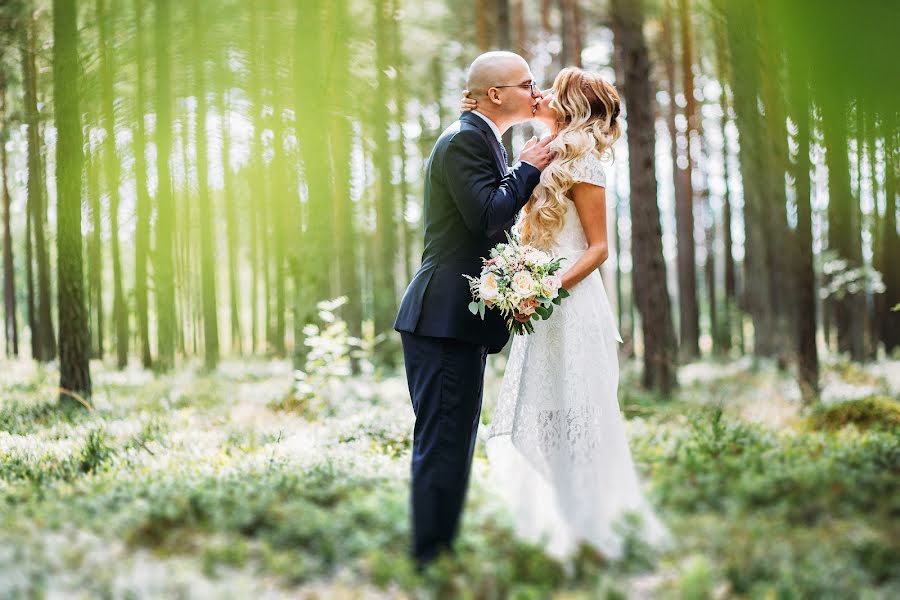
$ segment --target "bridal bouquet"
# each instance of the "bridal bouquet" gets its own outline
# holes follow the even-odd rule
[[[484,318],[486,308],[498,309],[505,319],[509,330],[518,335],[535,332],[532,320],[547,319],[551,316],[554,304],[559,305],[562,299],[568,297],[569,293],[561,287],[561,278],[557,274],[563,259],[554,257],[532,246],[521,244],[519,240],[507,235],[508,243],[500,243],[492,249],[490,258],[483,259],[483,267],[479,278],[463,275],[469,282],[473,300],[468,307],[471,312]],[[530,317],[522,323],[514,318],[516,312]]]

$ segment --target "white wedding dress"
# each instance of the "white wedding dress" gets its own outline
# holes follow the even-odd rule
[[[617,342],[621,342],[599,270],[577,283],[547,321],[536,321],[534,334],[514,337],[499,397],[488,430],[486,448],[490,464],[490,479],[512,510],[516,532],[526,540],[546,544],[546,552],[563,560],[572,555],[582,541],[591,545],[612,560],[622,555],[623,541],[616,524],[626,511],[637,513],[641,518],[640,538],[651,545],[662,546],[670,535],[644,499],[629,450],[617,398],[618,375]],[[554,255],[566,258],[561,270],[573,264],[588,247],[575,204],[570,202],[560,231],[551,249]],[[604,169],[598,156],[591,154],[572,162],[574,179],[605,187]]]

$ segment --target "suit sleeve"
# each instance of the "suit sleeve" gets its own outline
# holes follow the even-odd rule
[[[450,140],[445,157],[444,167],[451,196],[461,214],[466,227],[473,233],[491,237],[503,229],[515,216],[518,211],[524,206],[540,179],[540,170],[527,163],[518,162],[497,185],[495,169],[490,149],[481,135],[473,131],[460,131]]]

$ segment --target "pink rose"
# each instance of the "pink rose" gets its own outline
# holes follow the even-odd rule
[[[542,280],[542,284],[547,288],[549,296],[547,296],[551,299],[555,298],[558,294],[558,292],[561,287],[561,277],[554,275],[547,275]]]

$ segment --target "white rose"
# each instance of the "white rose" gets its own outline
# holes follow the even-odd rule
[[[532,276],[527,271],[519,271],[512,277],[511,286],[514,292],[526,298],[536,294],[536,283]]]
[[[525,256],[526,261],[536,265],[541,265],[545,264],[550,261],[550,256],[546,253],[540,250],[536,249],[530,249]]]
[[[480,278],[479,290],[479,294],[482,300],[487,301],[493,300],[497,298],[499,294],[499,287],[496,275],[492,272],[488,272]]]

